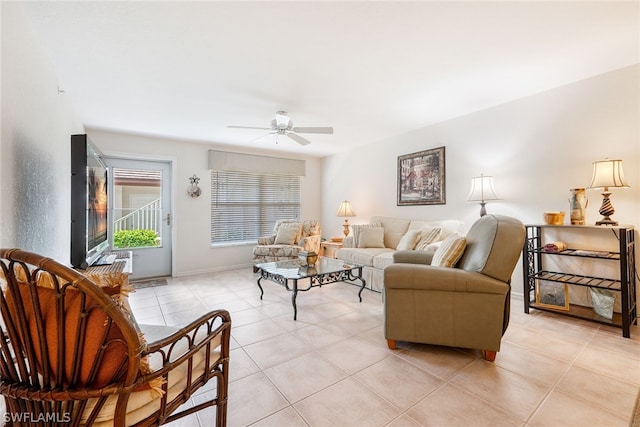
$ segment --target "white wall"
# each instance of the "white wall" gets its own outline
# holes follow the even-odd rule
[[[76,119],[67,96],[59,93],[55,69],[40,48],[31,30],[31,24],[23,14],[21,5],[16,2],[0,2],[2,47],[0,173],[0,247],[18,247],[54,258],[68,264],[70,248],[70,134],[83,132],[83,127]]]
[[[208,150],[213,149],[276,156],[273,152],[251,151],[217,145],[208,145],[200,143],[118,133],[88,129],[89,136],[105,155],[143,159],[169,160],[173,162],[173,243],[174,247],[173,266],[173,276],[180,276],[226,269],[251,266],[251,253],[254,245],[241,245],[218,248],[210,248],[210,172],[208,168]],[[306,176],[302,178],[302,203],[301,217],[305,219],[317,219],[321,211],[321,202],[320,159],[281,154],[281,157],[306,159]],[[189,179],[194,173],[200,178],[201,196],[195,199],[188,196]]]
[[[351,223],[366,223],[372,215],[431,219],[460,218],[468,227],[479,217],[479,205],[465,202],[469,189],[471,178],[480,174],[493,175],[496,191],[503,200],[487,204],[487,212],[514,216],[526,223],[542,223],[542,212],[563,210],[568,212],[569,189],[589,186],[593,161],[609,158],[622,158],[626,177],[631,189],[612,189],[612,202],[616,210],[613,218],[623,224],[640,225],[640,91],[640,66],[635,65],[414,131],[351,151],[326,158],[323,164],[323,222],[326,235],[340,236],[342,219],[335,216],[340,200],[349,199],[358,216],[350,219]],[[446,204],[426,206],[397,206],[397,156],[441,146],[446,146]],[[598,190],[586,190],[589,201],[586,218],[588,224],[600,219],[598,211],[602,198]],[[513,279],[514,291],[522,292],[521,269],[518,265]]]

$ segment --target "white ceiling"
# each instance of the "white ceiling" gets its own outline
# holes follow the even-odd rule
[[[323,156],[389,137],[595,75],[640,62],[640,10],[638,2],[368,2],[274,2],[270,1],[250,2],[53,2],[25,2],[26,12],[45,51],[54,64],[65,96],[69,96],[80,119],[87,127],[190,140],[246,146]],[[256,140],[264,131],[228,129],[227,125],[267,126],[277,110],[287,110],[296,126],[334,126],[335,135],[303,135],[314,142],[303,147],[288,138]]]

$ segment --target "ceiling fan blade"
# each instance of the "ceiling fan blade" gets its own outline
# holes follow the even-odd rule
[[[245,129],[249,129],[266,130],[271,130],[271,128],[259,127],[241,126],[237,126],[229,125],[231,126],[227,126],[227,128]]]
[[[298,143],[302,145],[307,145],[311,143],[312,142],[294,133],[290,132],[286,133],[286,135]]]
[[[295,127],[291,129],[293,132],[302,133],[306,133],[327,134],[333,134],[334,131],[332,127]]]
[[[269,132],[251,141],[253,142],[257,142],[264,139],[265,138],[270,135],[276,134],[276,132]]]

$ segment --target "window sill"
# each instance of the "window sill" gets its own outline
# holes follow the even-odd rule
[[[257,245],[257,241],[244,241],[240,242],[231,242],[213,243],[209,246],[213,249],[223,248],[227,247],[246,246],[253,246]]]

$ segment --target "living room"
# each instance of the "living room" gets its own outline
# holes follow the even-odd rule
[[[306,175],[302,180],[301,218],[319,219],[325,238],[341,235],[343,218],[335,216],[341,200],[350,199],[357,216],[349,219],[352,224],[366,224],[373,215],[431,220],[460,219],[468,227],[478,218],[479,204],[465,202],[472,176],[491,175],[501,200],[486,204],[489,213],[513,216],[525,223],[539,224],[545,211],[568,211],[569,189],[589,186],[593,162],[607,158],[622,159],[628,188],[613,189],[611,198],[615,209],[614,220],[640,228],[640,75],[638,2],[574,2],[572,7],[601,8],[599,14],[619,21],[620,32],[629,37],[615,48],[605,43],[610,34],[599,37],[595,29],[583,47],[593,62],[572,64],[585,70],[578,78],[558,79],[555,85],[501,102],[382,138],[373,137],[348,150],[321,156],[309,155],[299,150],[287,150],[284,144],[256,148],[244,146],[236,147],[215,140],[203,141],[139,133],[117,128],[94,128],[82,122],[50,56],[33,29],[34,24],[20,3],[2,2],[2,131],[0,143],[0,247],[21,247],[67,263],[69,255],[69,140],[71,134],[86,133],[105,154],[167,160],[172,163],[174,182],[174,242],[171,276],[180,277],[250,268],[252,245],[212,248],[209,237],[210,217],[210,172],[206,161],[209,148],[299,159],[306,161]],[[444,146],[446,151],[446,204],[425,206],[397,206],[398,156]],[[586,222],[591,225],[602,217],[597,211],[602,199],[600,190],[587,190]],[[188,178],[194,174],[201,178],[202,196],[193,199],[186,194]],[[512,278],[513,292],[522,293],[522,269],[518,264]],[[361,103],[376,103],[375,91]],[[574,52],[564,52],[567,65],[571,63]],[[393,113],[380,104],[381,117]],[[553,75],[557,70],[545,69],[540,74]],[[520,69],[512,64],[506,75]],[[404,78],[399,64],[398,79]],[[558,9],[567,14],[564,3]]]

